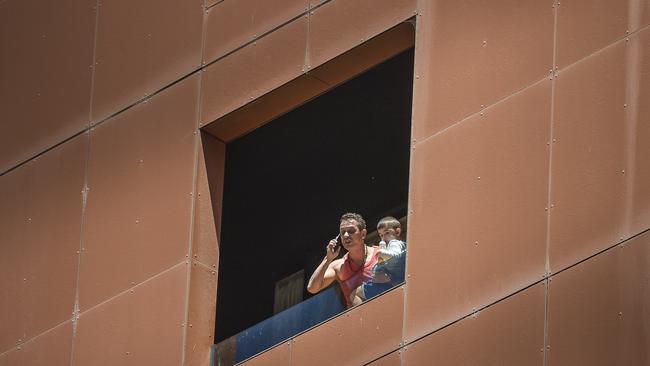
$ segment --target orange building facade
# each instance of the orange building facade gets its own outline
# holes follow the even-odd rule
[[[68,0],[53,2],[0,0],[0,172],[0,365],[208,365],[214,340],[224,159],[229,142],[406,48],[415,46],[408,212],[408,253],[405,284],[251,358],[244,365],[649,365],[650,357],[650,1],[541,0],[188,0],[184,1]]]

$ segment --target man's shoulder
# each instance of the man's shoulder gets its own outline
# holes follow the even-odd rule
[[[332,268],[338,273],[341,267],[344,262],[345,257],[340,258],[336,259],[335,260],[331,262],[330,267]]]
[[[343,263],[345,259],[345,257],[341,257],[343,258],[338,258],[331,262],[330,266],[335,266],[340,267]]]

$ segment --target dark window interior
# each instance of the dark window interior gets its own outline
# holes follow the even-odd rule
[[[326,243],[337,234],[340,215],[346,212],[357,212],[365,216],[370,233],[380,218],[386,215],[402,218],[407,212],[413,72],[413,48],[398,55],[227,145],[222,227],[221,236],[215,340],[219,342],[273,315],[275,282],[304,269],[304,285],[323,257]],[[312,296],[303,289],[305,298]]]

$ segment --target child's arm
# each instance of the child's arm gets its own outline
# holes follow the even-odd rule
[[[378,253],[378,258],[380,262],[384,262],[389,260],[403,253],[405,246],[404,242],[400,240],[391,240],[385,249],[378,249],[379,255]]]

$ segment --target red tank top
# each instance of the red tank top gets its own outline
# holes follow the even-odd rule
[[[373,267],[377,264],[379,252],[373,247],[371,247],[372,254],[369,259],[363,266],[363,268],[359,268],[352,260],[350,260],[347,253],[343,256],[344,261],[340,270],[340,277],[338,279],[348,308],[352,306],[350,299],[351,294],[359,285],[373,278]]]

